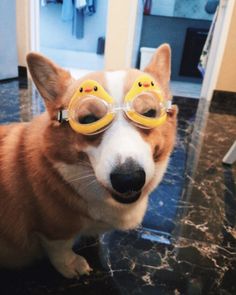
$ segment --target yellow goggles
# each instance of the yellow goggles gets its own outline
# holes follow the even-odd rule
[[[87,80],[83,82],[73,95],[71,99],[67,110],[61,110],[58,114],[58,122],[68,121],[72,129],[77,132],[86,135],[93,135],[101,132],[108,128],[114,119],[117,111],[122,110],[127,117],[135,124],[141,128],[151,129],[161,125],[166,121],[169,101],[165,101],[158,86],[154,82],[150,76],[146,75],[141,75],[134,83],[126,95],[122,106],[117,106],[114,99],[111,97],[99,83],[93,80]]]

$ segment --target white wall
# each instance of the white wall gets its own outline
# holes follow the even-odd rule
[[[16,35],[16,15],[15,0],[0,0],[0,79],[6,79],[16,77],[18,76],[18,72],[17,65],[18,65],[17,58]]]
[[[233,13],[227,38],[226,45],[218,77],[216,87],[217,90],[236,92],[236,1],[234,1],[233,12]]]
[[[135,40],[136,25],[137,19],[138,4],[138,0],[110,0],[108,7],[109,14],[108,15],[108,23],[106,37],[106,44],[105,65],[106,69],[118,69],[130,67],[132,64],[132,60],[133,48]]]
[[[26,55],[29,51],[30,50],[29,29],[29,1],[31,0],[16,0],[16,20],[17,40],[18,64],[21,66],[26,66]]]

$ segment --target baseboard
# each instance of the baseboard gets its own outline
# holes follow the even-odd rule
[[[19,82],[21,87],[21,83],[22,84],[24,88],[24,85],[28,86],[27,85],[27,67],[22,66],[18,66],[18,76],[16,77],[4,79],[0,80],[0,83],[6,83],[16,80],[20,81]]]
[[[210,108],[210,112],[230,114],[235,115],[236,105],[236,92],[231,92],[225,91],[215,90],[213,94],[213,95]]]
[[[27,68],[24,66],[18,66],[18,77],[21,78],[26,78],[27,80]]]
[[[19,87],[23,89],[27,89],[28,85],[27,72],[27,67],[23,66],[18,66],[18,75]]]

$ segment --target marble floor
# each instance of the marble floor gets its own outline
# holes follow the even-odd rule
[[[136,230],[125,232],[117,231],[105,234],[98,239],[80,239],[73,249],[86,257],[94,271],[89,277],[82,277],[78,280],[69,280],[64,278],[55,271],[46,259],[36,265],[20,271],[0,270],[0,295],[26,295],[64,294],[68,295],[79,294],[128,295],[132,294],[157,295],[201,294],[224,295],[236,294],[236,188],[235,184],[236,174],[236,165],[228,166],[222,165],[222,158],[236,138],[236,99],[235,94],[222,101],[221,95],[215,95],[210,104],[203,100],[174,96],[174,102],[179,106],[178,127],[178,134],[175,148],[166,174],[161,184],[151,195],[148,209],[142,225]],[[44,110],[41,99],[30,82],[14,80],[7,83],[0,83],[0,123],[27,121]]]

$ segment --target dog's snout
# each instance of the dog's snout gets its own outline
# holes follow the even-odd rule
[[[134,161],[132,160],[127,160],[127,161],[123,163],[124,164],[118,166],[111,172],[110,177],[111,182],[113,189],[120,193],[125,193],[137,191],[140,191],[144,185],[145,184],[146,176],[144,169]]]

